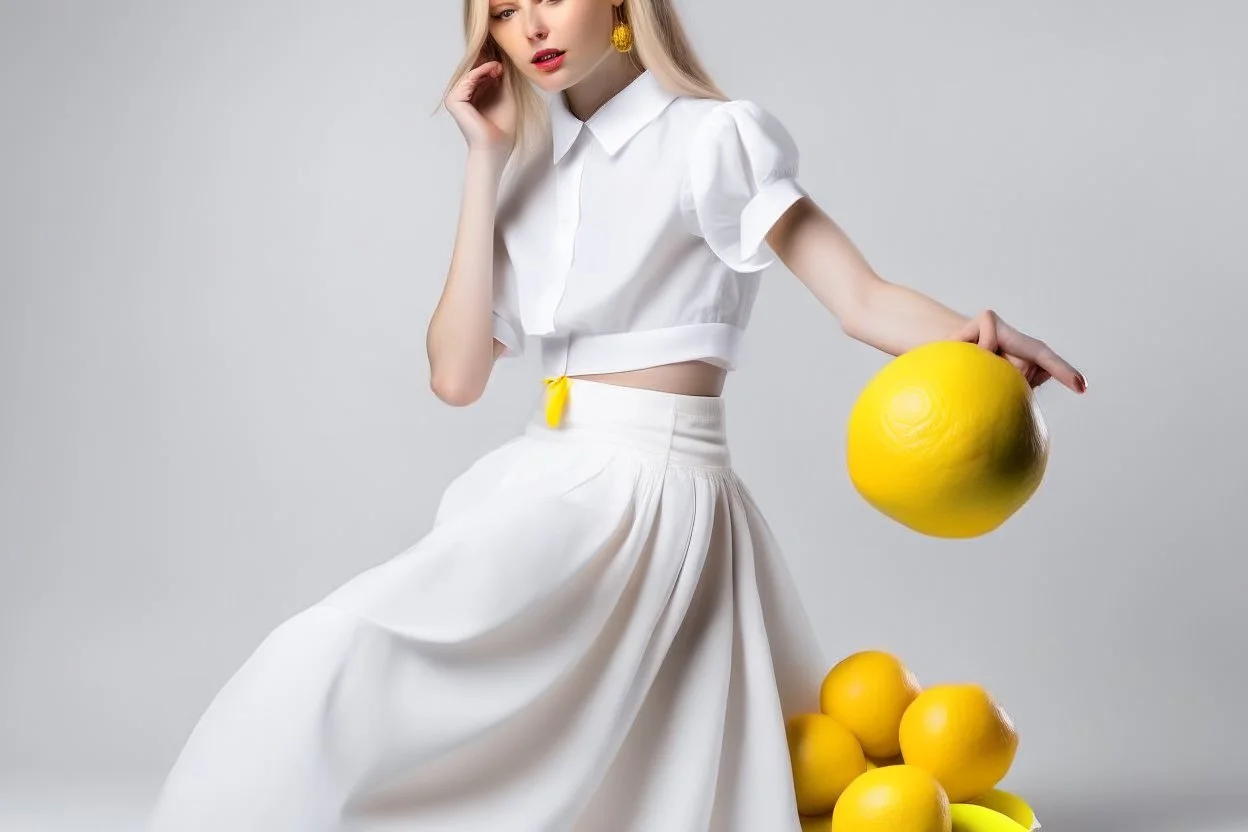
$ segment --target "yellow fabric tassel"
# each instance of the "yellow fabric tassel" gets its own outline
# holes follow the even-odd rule
[[[556,378],[545,378],[547,389],[546,416],[547,424],[551,427],[557,427],[560,423],[569,393],[569,380],[567,376],[560,376]]]

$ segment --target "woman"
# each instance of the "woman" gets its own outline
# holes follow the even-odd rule
[[[817,708],[818,685],[827,667],[771,531],[730,463],[721,392],[738,354],[762,272],[778,258],[812,290],[849,335],[894,355],[930,340],[961,337],[1008,356],[1035,386],[1051,376],[1082,393],[1083,377],[1052,351],[985,312],[969,320],[914,291],[881,280],[797,182],[798,149],[781,124],[760,106],[721,95],[700,67],[667,0],[464,0],[468,50],[444,101],[468,143],[467,175],[454,256],[427,336],[432,389],[445,402],[464,406],[479,398],[497,361],[537,341],[548,378],[541,402],[522,435],[486,454],[446,488],[429,535],[277,627],[217,696],[197,726],[164,786],[150,826],[156,832],[375,830],[769,830],[799,829],[785,739],[786,717]]]

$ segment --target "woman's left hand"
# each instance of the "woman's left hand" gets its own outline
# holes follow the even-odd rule
[[[1043,342],[1020,332],[1005,322],[992,310],[984,310],[970,320],[964,328],[954,335],[954,339],[974,343],[1009,360],[1023,375],[1032,388],[1037,387],[1053,377],[1074,392],[1082,394],[1088,388],[1084,376]]]

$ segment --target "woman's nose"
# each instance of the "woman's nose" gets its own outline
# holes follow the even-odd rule
[[[541,13],[537,11],[535,7],[531,6],[525,15],[524,22],[526,36],[532,41],[540,41],[545,39],[548,35],[548,28],[544,22]]]

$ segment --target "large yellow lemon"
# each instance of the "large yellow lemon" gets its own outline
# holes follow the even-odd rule
[[[920,692],[921,688],[914,674],[895,656],[884,651],[868,650],[855,653],[841,660],[826,675],[820,690],[820,710],[854,732],[867,756],[879,760],[894,757],[900,753],[898,730],[903,713]]]
[[[978,685],[964,683],[932,686],[923,691],[907,709],[901,720],[899,735],[902,753],[906,763],[927,770],[941,783],[953,803],[967,802],[984,794],[994,787],[1005,777],[1013,763],[1019,742],[1017,731],[1010,717],[988,692]]]
[[[1050,435],[1027,379],[1007,360],[975,344],[957,341],[938,341],[921,346],[892,359],[869,381],[854,404],[848,420],[847,462],[850,479],[857,492],[878,511],[915,531],[935,537],[970,538],[996,530],[1036,493],[1047,467]]]
[[[858,777],[842,794],[832,813],[832,832],[951,832],[952,823],[950,802],[942,787],[930,774],[914,766],[900,765],[873,769]]]
[[[821,815],[831,811],[844,789],[857,777],[868,769],[865,756],[857,740],[849,730],[827,715],[810,713],[796,715],[785,723],[798,810],[802,815]]]

